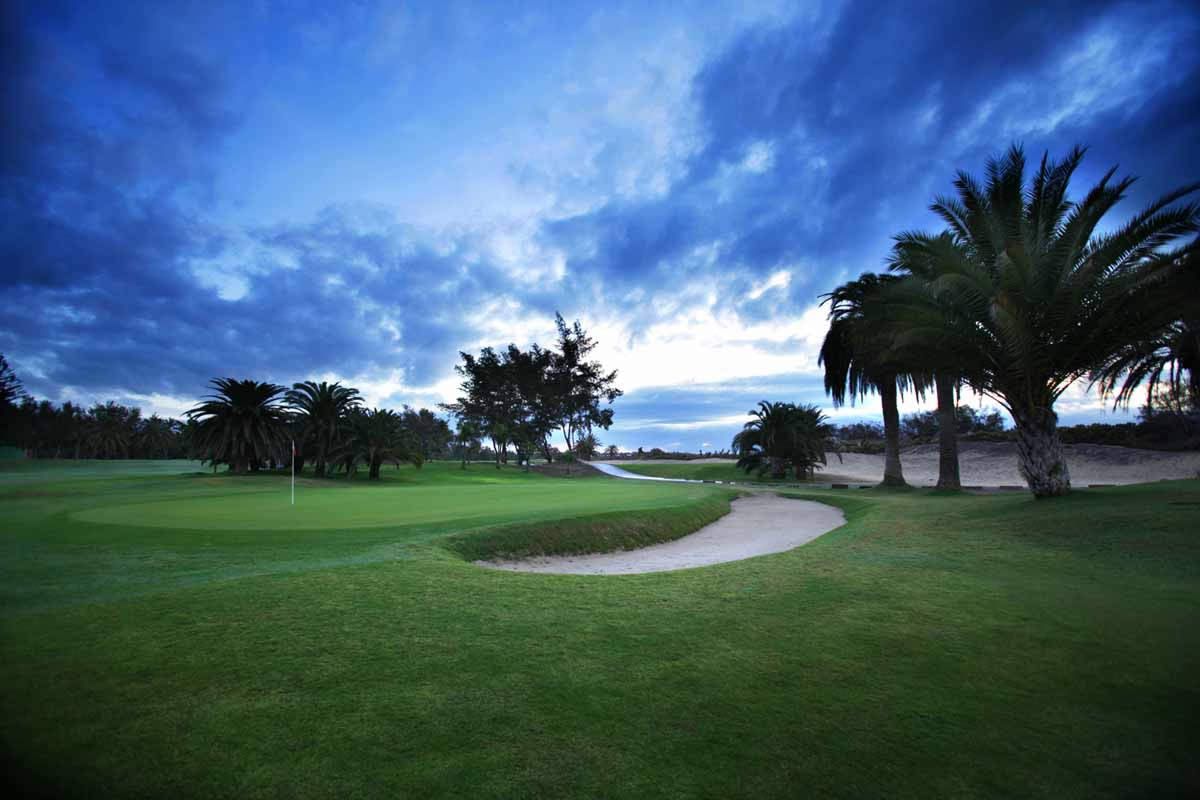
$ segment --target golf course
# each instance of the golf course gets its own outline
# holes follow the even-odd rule
[[[1079,491],[1048,505],[1025,493],[983,496],[921,490],[781,491],[839,508],[847,524],[791,551],[702,568],[629,576],[543,575],[485,569],[475,559],[636,548],[683,536],[727,514],[734,491],[714,485],[548,477],[509,466],[439,462],[383,470],[381,480],[299,481],[292,507],[286,473],[214,474],[193,462],[79,462],[68,467],[50,460],[0,465],[4,750],[9,774],[45,796],[301,797],[426,796],[518,797],[1003,796],[1039,797],[1184,796],[1200,788],[1194,761],[1200,705],[1200,481],[1189,480]]]

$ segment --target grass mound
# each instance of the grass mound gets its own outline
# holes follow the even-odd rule
[[[454,535],[445,540],[447,548],[468,560],[514,559],[532,556],[572,555],[634,549],[676,539],[694,532],[728,513],[732,496],[713,495],[683,506],[642,511],[613,512],[547,521],[506,525]]]

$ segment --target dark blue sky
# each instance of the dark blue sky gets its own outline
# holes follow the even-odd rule
[[[524,4],[259,2],[154,4],[5,2],[0,37],[4,78],[0,178],[1,349],[34,393],[56,399],[126,398],[177,415],[216,374],[279,381],[335,376],[359,384],[373,402],[433,404],[452,395],[457,350],[552,338],[554,311],[585,321],[627,392],[606,443],[689,448],[726,446],[747,408],[761,398],[823,402],[815,356],[825,325],[816,297],[845,278],[881,268],[894,232],[934,224],[926,206],[960,168],[981,173],[985,159],[1016,140],[1034,155],[1089,145],[1079,189],[1114,164],[1142,177],[1113,220],[1131,215],[1145,200],[1200,176],[1200,13],[1194,3],[814,3]],[[1067,394],[1059,409],[1066,421],[1098,417],[1098,400],[1079,391]],[[874,413],[871,400],[849,416]]]

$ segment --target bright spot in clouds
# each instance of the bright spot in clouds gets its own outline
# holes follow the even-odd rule
[[[1140,177],[1113,221],[1188,178],[1200,143],[1200,16],[1194,3],[1164,1],[1153,6],[1072,4],[1007,8],[1002,19],[950,1],[917,19],[901,4],[726,2],[694,4],[554,4],[519,15],[483,2],[466,14],[443,4],[358,3],[351,15],[292,4],[81,4],[69,15],[42,4],[4,4],[0,28],[9,104],[0,184],[12,213],[5,226],[0,347],[32,392],[56,400],[132,399],[150,411],[177,416],[203,394],[211,376],[252,377],[284,383],[322,377],[356,384],[371,405],[434,405],[456,397],[458,351],[554,340],[554,311],[583,324],[600,343],[596,357],[620,374],[616,426],[600,438],[627,447],[723,447],[758,399],[815,402],[839,420],[878,415],[876,399],[834,410],[823,392],[817,355],[827,324],[819,296],[847,278],[882,269],[894,233],[937,225],[927,207],[961,168],[980,175],[988,157],[1019,139],[1033,160],[1080,143],[1090,146],[1077,190],[1115,163]],[[1095,395],[1073,386],[1057,406],[1066,423],[1107,416]]]

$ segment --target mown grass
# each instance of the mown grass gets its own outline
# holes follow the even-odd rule
[[[694,532],[729,512],[732,494],[715,495],[687,505],[642,511],[624,511],[565,518],[560,520],[519,523],[492,527],[479,531],[469,531],[447,537],[445,546],[469,560],[595,553],[634,549],[676,539]]]
[[[277,530],[198,529],[84,522],[77,512],[145,500],[244,497],[274,480],[182,477],[37,484],[46,495],[0,498],[5,596],[0,633],[4,750],[22,775],[60,793],[121,797],[607,796],[612,797],[948,796],[1107,797],[1195,795],[1200,783],[1194,760],[1200,704],[1200,482],[1188,481],[1078,493],[1061,501],[1036,502],[1023,495],[935,496],[926,492],[793,492],[845,508],[849,524],[791,552],[701,569],[623,577],[534,575],[481,570],[444,546],[461,528],[451,520],[410,526]],[[350,502],[464,478],[434,471],[363,490],[316,483],[309,492],[340,492]],[[502,473],[493,485],[499,514],[510,491],[526,479]],[[712,502],[717,493],[681,500],[664,484],[663,508]],[[561,481],[573,493],[607,481]]]
[[[768,484],[781,484],[798,483],[797,479],[791,475],[784,479],[774,479],[765,473],[760,475],[756,472],[747,472],[736,467],[733,460],[723,463],[682,463],[668,464],[613,462],[618,467],[637,474],[655,477],[763,483]],[[836,473],[836,460],[823,469],[818,469],[812,482],[817,483],[845,482],[862,483],[859,479],[848,479]]]

